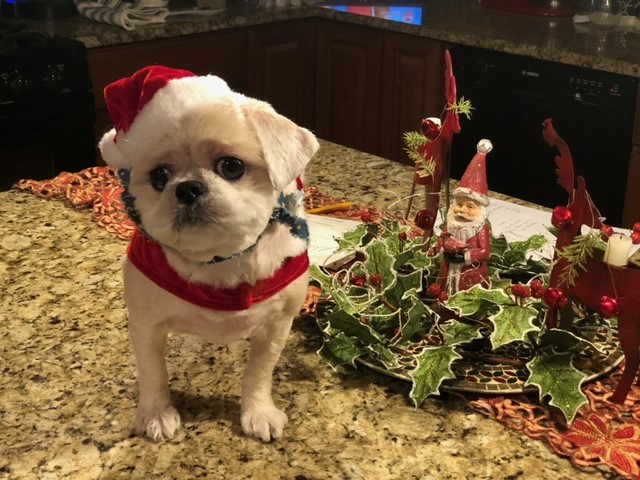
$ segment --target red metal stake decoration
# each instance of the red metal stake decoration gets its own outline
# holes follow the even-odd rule
[[[447,105],[441,127],[432,125],[429,119],[423,120],[421,131],[429,140],[417,150],[427,162],[433,162],[434,168],[433,175],[423,176],[419,174],[420,166],[416,164],[413,180],[412,194],[416,185],[423,185],[425,189],[425,207],[419,214],[423,220],[419,226],[424,230],[424,237],[427,241],[433,230],[433,224],[438,213],[441,186],[443,179],[448,182],[448,172],[447,163],[453,135],[459,133],[461,128],[457,111],[450,107],[456,104],[457,98],[457,87],[449,50],[445,50],[444,54],[445,62],[445,98]]]

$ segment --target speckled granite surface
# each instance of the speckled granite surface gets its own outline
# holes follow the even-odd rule
[[[422,0],[423,13],[421,26],[414,26],[330,10],[312,5],[250,9],[232,0],[228,0],[226,11],[218,15],[207,17],[184,16],[172,17],[164,24],[139,27],[130,32],[120,28],[101,24],[79,17],[50,21],[28,21],[29,25],[37,29],[80,39],[90,48],[212,31],[227,28],[248,26],[271,22],[310,17],[329,18],[345,22],[418,35],[448,42],[476,46],[601,70],[640,77],[640,32],[618,27],[609,30],[582,24],[575,25],[570,17],[549,17],[523,14],[481,7],[477,0]]]
[[[287,411],[290,421],[282,441],[266,444],[242,435],[239,426],[240,374],[246,353],[244,342],[223,348],[193,337],[171,336],[168,358],[171,391],[185,424],[172,442],[155,443],[130,435],[136,397],[133,361],[127,337],[126,312],[121,297],[120,259],[126,245],[91,222],[88,212],[72,210],[59,201],[44,201],[26,193],[0,192],[0,353],[2,374],[0,378],[0,479],[323,479],[467,479],[471,480],[544,479],[564,480],[616,478],[602,471],[577,471],[538,442],[512,432],[471,410],[463,399],[452,395],[429,399],[416,411],[408,400],[409,384],[364,369],[333,372],[315,353],[322,339],[312,320],[298,319],[275,373],[274,391],[276,403]],[[404,187],[409,169],[324,142],[320,154],[310,167],[306,181],[329,193],[385,206],[387,194],[378,191]]]

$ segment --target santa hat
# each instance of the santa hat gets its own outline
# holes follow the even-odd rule
[[[492,149],[492,143],[486,139],[482,139],[477,145],[477,152],[472,159],[462,177],[458,186],[453,193],[454,196],[466,196],[476,201],[485,206],[489,205],[488,189],[486,175],[486,156]]]
[[[114,127],[103,136],[99,143],[100,151],[106,163],[117,168],[131,168],[137,157],[154,145],[169,130],[176,125],[182,115],[191,108],[216,99],[234,94],[223,80],[215,76],[197,76],[189,71],[169,68],[162,66],[148,66],[136,72],[133,76],[121,79],[107,86],[104,91],[105,99]]]

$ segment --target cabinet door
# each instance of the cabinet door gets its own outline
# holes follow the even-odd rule
[[[419,130],[421,119],[431,116],[439,117],[444,104],[444,45],[438,41],[400,33],[386,32],[383,39],[381,116],[380,133],[380,156],[404,163],[411,163],[404,151],[403,132]]]
[[[114,81],[132,74],[139,69],[149,65],[159,64],[174,68],[186,69],[198,74],[212,73],[225,79],[234,90],[246,91],[246,29],[234,29],[223,31],[129,44],[98,48],[88,50],[88,57],[94,92],[97,118],[96,125],[96,137],[99,139],[111,123],[104,101],[102,93],[105,86]]]
[[[315,20],[308,19],[269,24],[249,29],[248,38],[248,78],[247,91],[249,95],[269,102],[281,114],[310,129],[314,129],[315,71],[315,57],[316,49]]]
[[[366,152],[377,154],[379,149],[381,48],[382,32],[363,27],[323,21],[318,22],[318,56],[317,67],[316,126],[317,134],[322,138]]]

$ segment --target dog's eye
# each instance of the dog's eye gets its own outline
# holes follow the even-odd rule
[[[150,182],[153,188],[159,192],[162,192],[165,188],[170,176],[170,171],[165,167],[159,167],[149,172]]]
[[[233,157],[223,157],[218,160],[215,166],[215,170],[217,174],[218,174],[227,180],[236,180],[243,176],[245,172],[245,165],[243,161],[237,158]]]

